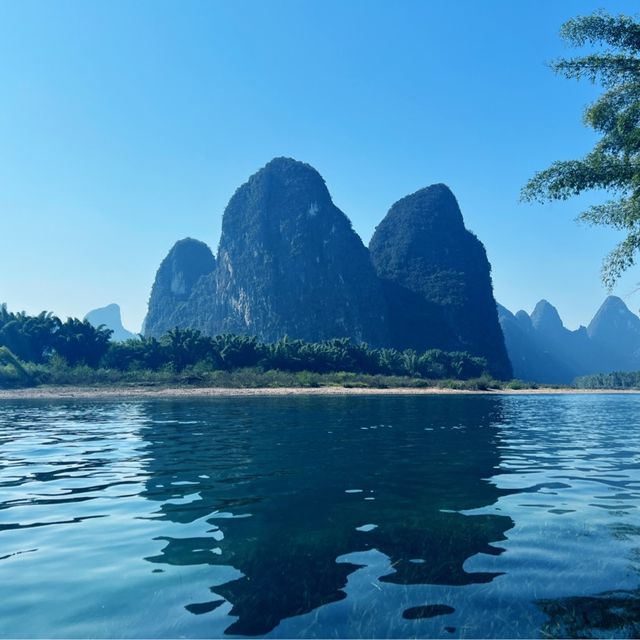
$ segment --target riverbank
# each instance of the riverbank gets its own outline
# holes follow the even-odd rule
[[[202,387],[154,387],[134,386],[128,387],[106,386],[45,386],[18,389],[0,390],[0,400],[39,399],[113,399],[198,398],[266,396],[345,396],[382,395],[519,395],[527,394],[544,395],[589,394],[639,394],[640,390],[617,390],[554,388],[510,389],[489,389],[483,390],[442,388],[438,387],[410,388],[354,388],[333,386],[321,387],[238,388]]]

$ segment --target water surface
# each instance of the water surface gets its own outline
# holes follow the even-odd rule
[[[640,396],[572,395],[562,396],[264,397],[113,402],[21,401],[0,403],[0,636],[5,637],[207,637],[232,636],[305,637],[638,637],[640,631]]]

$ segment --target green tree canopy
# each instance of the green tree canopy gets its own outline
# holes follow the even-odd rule
[[[70,366],[102,367],[123,372],[168,369],[181,373],[191,366],[205,372],[253,367],[264,370],[303,371],[318,373],[343,372],[421,377],[431,379],[480,377],[488,373],[487,359],[464,352],[448,352],[433,349],[419,354],[412,350],[375,349],[347,338],[336,338],[315,343],[284,337],[274,343],[262,343],[254,336],[224,334],[211,337],[193,329],[174,328],[159,339],[143,337],[122,342],[110,342],[111,331],[103,326],[94,327],[87,321],[69,318],[64,322],[49,312],[43,312],[36,316],[10,312],[4,304],[0,304],[0,386],[4,367],[10,369],[10,378],[32,379],[31,369],[23,367],[23,363],[47,366],[59,359]]]
[[[625,232],[626,236],[604,260],[602,272],[603,281],[610,289],[624,270],[634,264],[640,244],[640,24],[636,19],[622,15],[614,16],[601,11],[590,15],[577,17],[566,22],[561,28],[561,36],[572,46],[589,48],[584,56],[559,59],[551,65],[554,70],[567,78],[586,79],[603,87],[604,93],[585,109],[584,122],[602,135],[595,146],[583,159],[555,162],[548,168],[536,174],[523,189],[522,198],[526,201],[564,200],[588,190],[604,189],[614,196],[608,202],[590,207],[579,215],[579,219],[591,224],[610,226]]]

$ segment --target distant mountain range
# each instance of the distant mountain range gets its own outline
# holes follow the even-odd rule
[[[640,318],[629,310],[625,303],[618,297],[610,296],[604,302],[587,327],[582,326],[574,331],[565,328],[556,308],[544,299],[539,302],[530,316],[524,311],[519,311],[515,314],[498,304],[498,314],[515,377],[524,380],[551,383],[570,383],[577,376],[616,371],[640,371]]]
[[[114,341],[124,341],[130,339],[135,339],[139,336],[125,329],[122,324],[120,308],[118,304],[110,304],[108,305],[91,311],[83,318],[96,327],[103,325],[107,328],[113,331],[111,338]]]
[[[431,348],[465,352],[486,358],[491,374],[502,379],[511,378],[512,373],[498,319],[487,256],[483,244],[466,228],[457,201],[447,186],[439,184],[426,187],[396,202],[377,228],[367,250],[342,211],[336,207],[320,174],[309,165],[289,158],[275,158],[238,188],[225,210],[217,256],[202,242],[188,238],[177,242],[159,267],[151,292],[143,333],[157,338],[172,327],[195,328],[207,334],[231,333],[253,335],[268,343],[285,336],[313,341],[347,337],[379,347],[424,350]]]

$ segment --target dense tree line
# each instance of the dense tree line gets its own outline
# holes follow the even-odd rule
[[[576,378],[574,382],[575,387],[587,389],[640,389],[640,372],[614,372],[610,373],[595,374]]]
[[[61,357],[71,366],[79,365],[98,366],[110,347],[111,330],[101,327],[96,328],[88,322],[70,318],[63,322],[51,313],[43,312],[36,316],[30,316],[23,312],[15,313],[8,311],[4,303],[0,308],[0,345],[5,347],[22,362],[45,363],[54,355]]]
[[[472,356],[465,352],[447,352],[435,349],[420,353],[411,350],[377,349],[342,338],[316,343],[310,343],[285,337],[273,343],[263,343],[252,337],[226,334],[210,338],[193,329],[172,329],[160,338],[144,338],[122,342],[109,342],[111,331],[102,327],[95,328],[88,322],[69,318],[65,323],[50,313],[43,312],[37,316],[9,312],[4,305],[0,309],[0,347],[4,347],[20,361],[44,364],[57,357],[71,366],[82,365],[125,371],[147,370],[156,371],[167,368],[180,372],[197,364],[209,370],[230,370],[246,367],[257,367],[265,370],[304,371],[323,373],[339,371],[359,373],[408,376],[432,379],[468,379],[483,376],[487,367],[485,359]]]
[[[450,378],[467,379],[481,376],[486,370],[486,361],[463,352],[446,352],[433,349],[420,354],[412,350],[372,349],[368,345],[343,338],[314,343],[283,338],[273,343],[263,343],[252,337],[225,334],[211,338],[191,329],[173,329],[159,340],[152,338],[112,344],[104,359],[105,366],[121,370],[140,368],[156,369],[165,366],[172,366],[178,371],[190,366],[202,363],[213,369],[229,370],[244,367],[257,367],[290,371],[308,371],[320,373],[339,371],[374,374],[402,375],[437,379]]]

